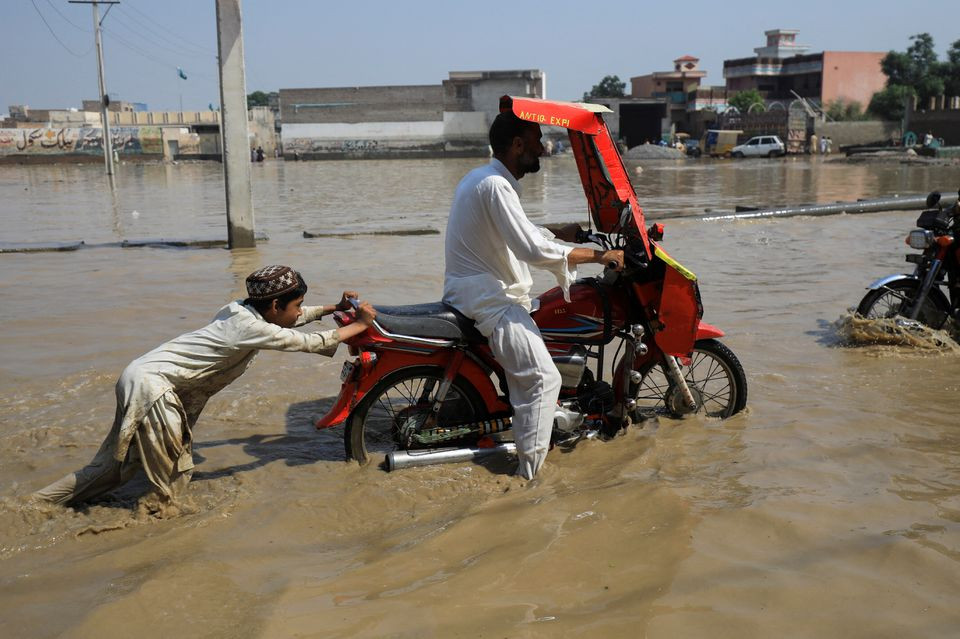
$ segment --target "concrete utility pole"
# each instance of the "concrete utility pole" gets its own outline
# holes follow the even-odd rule
[[[244,57],[240,0],[216,0],[216,6],[221,105],[221,125],[229,249],[255,247],[254,220],[251,192],[250,158],[246,101]]]
[[[112,176],[114,172],[112,145],[112,140],[110,135],[108,114],[109,98],[105,86],[104,68],[101,35],[101,23],[98,4],[112,5],[107,9],[107,14],[112,6],[120,2],[113,0],[69,0],[69,3],[92,5],[95,40],[98,64],[98,85],[99,89],[102,131],[102,146],[104,154],[106,174]],[[106,12],[103,17],[106,18]]]

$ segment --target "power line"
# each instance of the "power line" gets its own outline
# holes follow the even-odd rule
[[[76,29],[81,31],[85,33],[91,33],[91,29],[86,29],[76,24],[68,18],[53,4],[52,0],[46,0],[47,4],[66,22],[72,26]]]
[[[139,38],[158,48],[168,51],[180,56],[191,58],[209,58],[211,54],[203,53],[201,54],[190,51],[186,51],[181,48],[172,48],[159,42],[132,26],[119,19],[119,16],[115,16],[113,23],[118,24]]]
[[[165,36],[161,33],[132,14],[128,12],[122,7],[118,8],[123,13],[124,17],[136,23],[145,30],[150,32],[162,40],[177,47],[178,52],[186,47],[193,50],[192,55],[217,55],[213,51],[188,43],[185,45],[175,41]],[[165,48],[170,48],[165,45],[159,45]]]
[[[38,8],[34,0],[30,0],[35,10],[55,40],[68,52],[76,57],[81,58],[89,54],[92,49],[92,47],[82,54],[77,53],[61,41]]]
[[[113,31],[103,27],[103,31],[109,34],[119,44],[145,58],[155,63],[170,69],[176,70],[178,66],[169,62],[169,61],[156,58],[137,46],[131,43],[127,40]],[[184,71],[201,78],[216,82],[216,78],[188,69],[184,69]]]
[[[203,45],[199,45],[183,37],[173,30],[156,23],[155,19],[149,16],[132,4],[128,4],[127,6],[147,20],[154,22],[155,26],[169,33],[189,46],[200,50],[208,54],[216,55],[215,51]],[[148,29],[157,33],[152,27],[144,25]]]

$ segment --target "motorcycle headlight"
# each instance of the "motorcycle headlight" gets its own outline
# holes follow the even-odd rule
[[[907,243],[911,248],[918,249],[925,249],[934,243],[934,236],[932,231],[923,229],[915,229],[910,232],[907,239]]]

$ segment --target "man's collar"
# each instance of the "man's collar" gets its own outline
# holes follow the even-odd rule
[[[490,159],[490,165],[499,173],[508,180],[513,187],[519,197],[523,191],[518,181],[501,161],[495,157]]]

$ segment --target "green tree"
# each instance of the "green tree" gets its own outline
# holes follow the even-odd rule
[[[255,106],[269,106],[269,96],[266,92],[260,91],[255,91],[247,95],[247,105],[248,109]]]
[[[881,68],[887,77],[887,88],[900,87],[911,87],[924,104],[929,97],[942,95],[945,88],[945,78],[949,77],[950,63],[940,63],[937,58],[932,37],[927,32],[910,36],[912,43],[905,52],[890,51],[881,61]]]
[[[869,115],[863,112],[861,103],[857,101],[846,101],[841,98],[827,104],[826,113],[829,118],[835,121],[861,121],[869,118]]]
[[[900,85],[889,86],[873,95],[868,108],[869,112],[885,120],[899,121],[904,117],[907,100],[912,99],[917,93],[912,87]]]
[[[599,84],[593,86],[591,90],[583,94],[583,101],[588,101],[592,98],[605,97],[624,97],[625,82],[621,81],[617,75],[607,75],[601,80]]]
[[[766,104],[762,95],[757,89],[748,89],[750,90],[740,91],[727,101],[731,106],[735,106],[741,113],[747,113],[751,106],[757,104],[762,105]]]
[[[960,40],[956,40],[947,52],[947,61],[942,63],[945,94],[949,96],[960,96]]]

